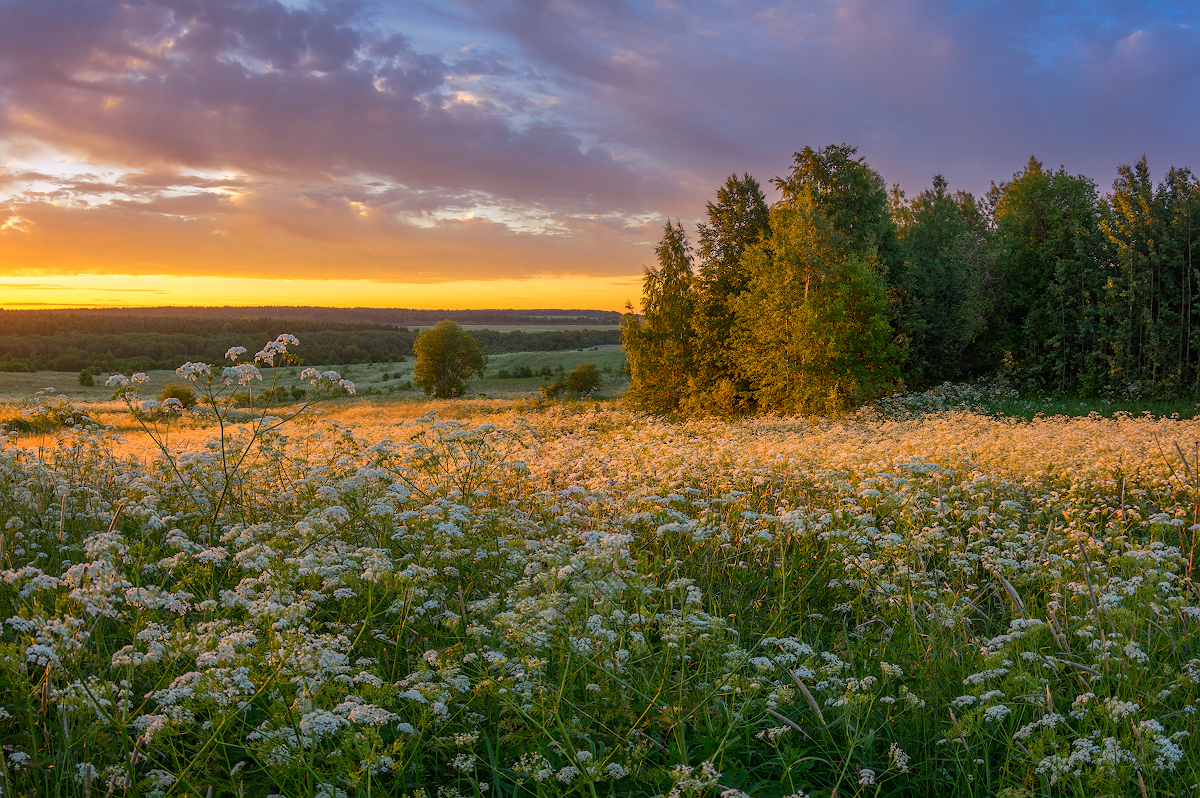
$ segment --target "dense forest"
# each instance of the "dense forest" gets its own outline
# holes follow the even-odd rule
[[[1145,159],[1120,166],[1111,191],[1103,195],[1088,177],[1047,169],[1036,159],[980,197],[951,189],[941,174],[914,198],[887,184],[850,145],[796,152],[791,173],[773,180],[783,196],[769,207],[760,186],[751,175],[731,176],[708,207],[694,249],[682,225],[668,222],[657,251],[658,263],[643,278],[643,316],[626,313],[621,326],[631,371],[630,400],[652,412],[715,413],[837,411],[903,386],[915,388],[996,375],[1023,391],[1066,396],[1135,399],[1200,397],[1200,324],[1192,324],[1200,303],[1200,260],[1193,255],[1200,224],[1200,182],[1188,169],[1171,167],[1156,186]]]
[[[86,368],[95,374],[175,368],[187,360],[220,363],[230,346],[244,346],[253,353],[282,331],[296,334],[303,343],[295,353],[307,364],[321,365],[400,361],[411,356],[417,331],[382,323],[327,322],[308,318],[239,318],[192,316],[148,316],[38,311],[0,311],[0,371],[79,371]],[[619,342],[619,333],[614,330],[589,331],[507,332],[484,329],[470,332],[487,353],[576,349]]]

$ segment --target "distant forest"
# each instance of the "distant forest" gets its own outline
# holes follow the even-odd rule
[[[527,310],[495,309],[473,310],[426,310],[395,308],[345,308],[302,306],[235,306],[209,307],[166,306],[142,308],[94,308],[36,311],[9,311],[11,315],[94,317],[181,317],[238,320],[265,318],[284,320],[302,320],[334,323],[377,324],[414,327],[431,326],[446,318],[462,324],[479,325],[486,324],[531,326],[549,324],[586,328],[618,326],[622,314],[612,311],[569,309],[541,309]],[[0,331],[7,332],[6,325],[12,323],[0,310]]]
[[[1200,183],[1189,169],[1172,167],[1156,185],[1145,160],[1119,166],[1111,191],[1101,195],[1091,178],[1045,168],[1036,158],[981,197],[951,189],[941,174],[913,198],[886,183],[849,145],[797,152],[789,175],[774,179],[783,196],[769,207],[754,177],[732,175],[718,191],[696,233],[696,249],[681,224],[667,222],[656,265],[643,278],[643,315],[625,314],[622,335],[631,370],[630,400],[654,412],[709,413],[837,411],[903,386],[918,388],[984,376],[997,376],[1027,393],[1134,400],[1200,397],[1200,259],[1194,251],[1200,234]]]
[[[176,315],[124,315],[108,312],[0,311],[0,371],[79,371],[87,367],[94,374],[176,368],[187,360],[220,363],[229,347],[244,346],[253,353],[281,332],[295,333],[302,343],[294,352],[307,364],[319,365],[398,362],[413,355],[412,346],[418,333],[406,327],[383,323],[322,321],[305,315],[292,318]],[[469,331],[488,353],[570,350],[620,342],[617,330],[582,330],[534,332],[511,332],[482,329]],[[209,309],[193,309],[193,313],[204,313]]]

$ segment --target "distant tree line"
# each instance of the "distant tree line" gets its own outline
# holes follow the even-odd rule
[[[298,335],[303,343],[295,352],[306,364],[346,364],[399,362],[411,356],[418,331],[383,324],[324,322],[309,319],[169,317],[7,312],[0,313],[0,371],[88,370],[94,374],[174,368],[186,361],[221,362],[230,346],[244,346],[253,353],[284,330]],[[488,353],[577,349],[619,342],[619,332],[579,330],[531,333],[478,330],[471,333]]]
[[[577,309],[544,309],[522,310],[489,309],[475,310],[426,310],[395,308],[344,308],[301,306],[263,306],[249,307],[226,306],[214,307],[85,308],[81,309],[25,311],[0,311],[0,331],[8,325],[34,323],[44,320],[55,329],[67,329],[53,326],[60,323],[83,324],[87,319],[148,317],[160,322],[170,318],[209,319],[223,319],[235,323],[243,323],[259,318],[306,321],[333,324],[340,323],[360,327],[371,324],[390,326],[431,326],[444,319],[472,325],[487,324],[531,326],[550,324],[587,328],[619,325],[621,316],[618,312]],[[54,317],[73,316],[73,322],[56,322]]]
[[[1120,166],[1110,193],[1101,195],[1090,178],[1046,169],[1036,158],[981,198],[950,188],[941,174],[913,199],[885,182],[850,145],[797,152],[789,175],[774,179],[783,196],[770,207],[754,177],[731,175],[708,208],[694,248],[681,224],[668,222],[657,250],[658,264],[644,275],[641,317],[627,312],[621,326],[631,372],[629,399],[646,410],[669,413],[834,412],[902,386],[914,388],[999,374],[1023,391],[1082,397],[1200,398],[1200,325],[1192,320],[1200,306],[1200,260],[1193,255],[1200,226],[1200,182],[1188,169],[1172,167],[1156,186],[1145,159]]]

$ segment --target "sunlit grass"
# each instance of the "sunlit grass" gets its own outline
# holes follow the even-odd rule
[[[20,795],[422,795],[755,795],[1143,795],[1193,795],[1200,777],[1195,741],[1200,690],[1200,595],[1193,581],[1199,470],[1188,441],[1200,440],[1200,421],[1145,417],[1011,418],[961,411],[900,412],[896,403],[849,418],[665,422],[596,403],[517,407],[512,400],[401,401],[333,399],[272,430],[279,408],[229,407],[224,429],[200,412],[127,420],[120,429],[80,421],[6,440],[0,451],[0,596],[7,606],[0,648],[4,791]],[[471,417],[470,424],[445,422],[432,410]],[[919,400],[953,404],[966,393]]]

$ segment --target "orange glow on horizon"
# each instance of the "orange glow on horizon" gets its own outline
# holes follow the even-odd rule
[[[508,309],[567,308],[622,311],[627,300],[638,304],[641,291],[641,275],[602,277],[554,277],[527,279],[464,280],[436,283],[398,283],[367,280],[274,279],[213,276],[127,275],[47,275],[41,276],[0,277],[0,308],[15,310],[110,307],[197,306],[263,306],[387,307],[421,309]]]

